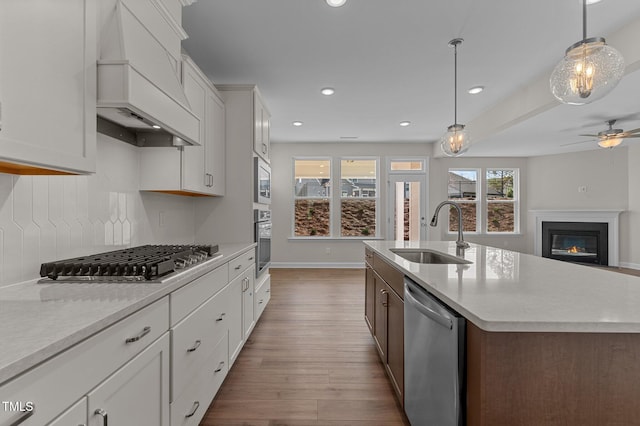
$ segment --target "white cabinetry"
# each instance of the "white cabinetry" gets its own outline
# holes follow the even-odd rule
[[[234,363],[248,337],[252,331],[255,325],[254,306],[254,288],[255,264],[245,264],[246,269],[239,272],[229,285],[228,293],[228,298],[229,302],[232,307],[232,315],[229,319],[229,359],[231,366]],[[230,263],[230,271],[233,266]]]
[[[88,394],[88,411],[90,426],[125,425],[148,426],[169,426],[169,333],[165,333],[162,337],[147,348]]]
[[[265,106],[261,96],[257,88],[255,88],[253,100],[254,106],[253,113],[254,111],[254,151],[267,162],[269,162],[270,156],[270,114]]]
[[[147,147],[140,152],[141,171],[140,189],[188,195],[225,195],[225,109],[223,101],[212,84],[189,57],[183,55],[182,66],[182,81],[187,99],[191,107],[191,111],[200,119],[200,146],[186,146],[179,149],[169,147],[153,148]]]
[[[0,395],[12,401],[32,402],[33,414],[18,425],[25,426],[33,426],[47,424],[64,410],[82,398],[91,390],[117,371],[119,384],[132,380],[141,385],[146,380],[150,381],[145,387],[147,391],[160,382],[167,383],[168,375],[164,370],[154,368],[152,371],[157,377],[147,372],[139,376],[138,367],[145,368],[142,364],[137,363],[124,369],[118,370],[137,356],[150,344],[167,333],[169,321],[169,298],[165,297],[126,318],[0,387]],[[13,424],[22,414],[9,411],[0,410],[0,425]],[[158,388],[156,393],[161,392],[168,406],[168,387]],[[168,353],[163,346],[163,362],[168,361]],[[126,421],[111,424],[138,424]],[[90,418],[92,425],[101,424]]]
[[[89,173],[95,171],[96,129],[96,0],[39,0],[19,1],[0,1],[0,172],[20,174],[66,174]]]
[[[87,426],[87,398],[83,396],[83,398],[48,425],[49,426]]]

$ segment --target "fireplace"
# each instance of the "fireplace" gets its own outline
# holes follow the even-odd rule
[[[571,262],[588,264],[609,265],[608,252],[608,223],[598,222],[566,222],[542,221],[542,256],[554,259]]]

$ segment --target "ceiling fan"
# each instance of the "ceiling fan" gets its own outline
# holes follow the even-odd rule
[[[606,120],[609,127],[608,129],[601,131],[596,134],[584,134],[578,135],[596,138],[600,147],[607,148],[611,148],[617,146],[626,138],[635,138],[640,137],[640,128],[627,131],[620,129],[614,129],[613,127],[618,120],[616,119]],[[592,140],[587,141],[577,142],[578,143],[584,143],[589,142]],[[577,143],[571,143],[569,144],[564,144],[563,146],[575,144]]]

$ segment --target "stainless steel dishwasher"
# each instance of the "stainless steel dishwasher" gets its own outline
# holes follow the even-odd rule
[[[405,396],[405,411],[409,420],[413,426],[462,426],[464,422],[464,395],[465,319],[438,300],[413,281],[405,277],[404,286],[404,294]]]

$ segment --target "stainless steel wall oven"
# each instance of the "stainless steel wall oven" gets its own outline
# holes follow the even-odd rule
[[[271,261],[271,237],[272,233],[271,210],[254,209],[255,229],[255,242],[257,243],[256,252],[256,277],[260,276],[269,266]]]

